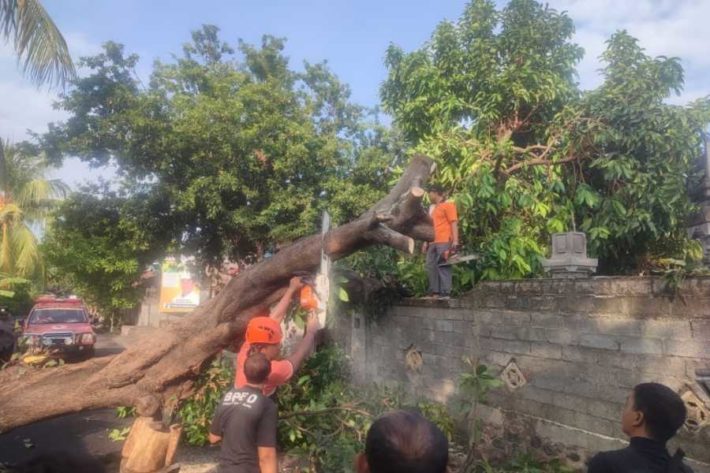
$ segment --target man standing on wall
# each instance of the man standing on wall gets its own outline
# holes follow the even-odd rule
[[[452,288],[452,265],[439,266],[451,255],[457,251],[459,243],[458,222],[457,210],[454,202],[447,200],[443,187],[439,185],[433,184],[428,189],[432,206],[430,212],[434,228],[434,242],[425,244],[424,249],[426,253],[426,266],[429,284],[428,297],[448,299]]]

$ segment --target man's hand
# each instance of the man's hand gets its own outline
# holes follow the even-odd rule
[[[294,294],[304,286],[304,284],[300,276],[295,276],[290,279],[288,288],[287,289],[276,306],[271,310],[270,317],[280,323],[282,322],[287,312],[292,300]]]
[[[294,293],[299,290],[305,285],[300,276],[295,276],[290,279],[289,284],[289,291],[293,292]]]
[[[422,249],[421,250],[423,254],[426,254],[428,250],[428,242],[424,242],[422,245]]]

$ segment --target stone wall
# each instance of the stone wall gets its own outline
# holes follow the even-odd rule
[[[401,383],[416,394],[447,403],[457,397],[457,380],[464,368],[461,358],[466,355],[479,359],[511,384],[492,393],[482,414],[489,426],[508,436],[523,445],[578,447],[579,452],[568,456],[582,465],[586,453],[621,447],[620,412],[631,387],[643,381],[663,382],[685,396],[692,410],[690,429],[685,429],[679,439],[697,471],[710,471],[710,399],[696,376],[696,369],[710,369],[710,277],[685,281],[674,299],[661,279],[648,278],[597,278],[581,280],[535,280],[483,283],[462,299],[447,301],[404,300],[376,323],[362,316],[353,316],[350,332],[341,333],[352,359],[354,382]],[[419,369],[410,368],[404,359],[408,352],[421,353],[423,363]]]

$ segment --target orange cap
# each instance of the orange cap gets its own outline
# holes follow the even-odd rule
[[[279,323],[270,317],[260,316],[251,319],[248,324],[245,337],[246,341],[251,344],[277,344],[281,343],[283,336],[281,328]]]

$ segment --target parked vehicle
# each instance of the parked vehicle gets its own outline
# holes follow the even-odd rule
[[[16,338],[14,327],[14,321],[9,311],[5,307],[0,307],[0,363],[9,361],[15,348]]]
[[[85,357],[93,357],[96,336],[90,322],[88,311],[82,301],[77,298],[59,298],[52,296],[43,296],[37,299],[25,322],[23,329],[23,336],[31,351],[46,352],[51,355],[79,355]]]

